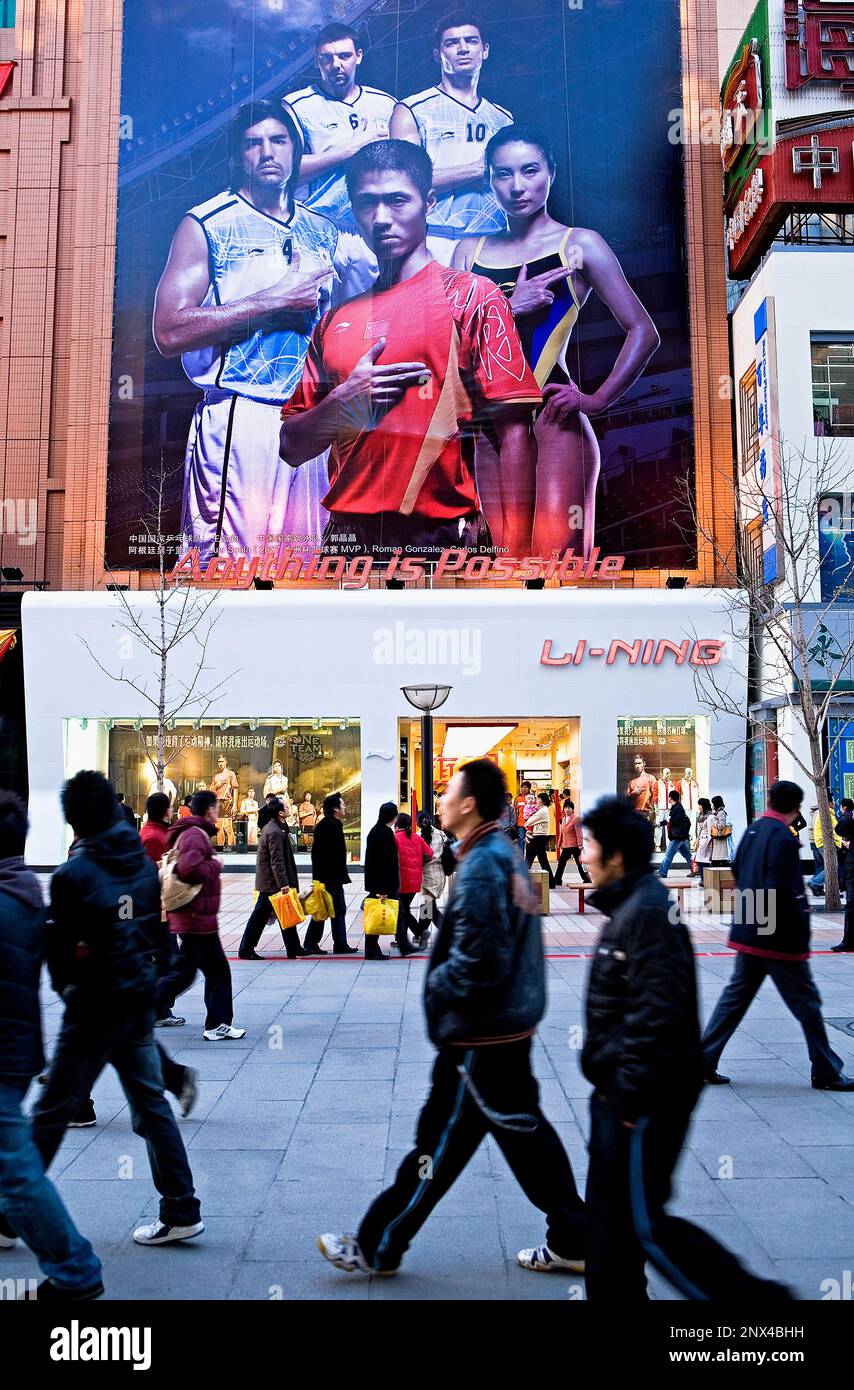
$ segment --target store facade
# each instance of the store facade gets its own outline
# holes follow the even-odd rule
[[[168,776],[177,799],[216,776],[222,757],[235,774],[237,811],[251,790],[260,804],[268,777],[288,777],[288,794],[298,806],[308,789],[315,805],[331,790],[344,793],[350,858],[357,863],[381,802],[406,802],[420,786],[419,736],[401,687],[422,682],[446,683],[452,690],[435,723],[433,784],[439,789],[464,758],[484,754],[499,762],[514,793],[523,777],[558,790],[568,787],[582,810],[601,795],[646,788],[645,809],[653,820],[671,782],[691,805],[698,795],[723,795],[738,834],[745,824],[745,721],[715,709],[701,687],[727,689],[729,707],[746,702],[745,645],[732,637],[732,599],[724,590],[688,590],[599,592],[506,591],[355,593],[224,592],[217,597],[205,661],[223,683],[215,705],[182,708],[167,735]],[[144,624],[156,614],[153,594],[67,593],[27,595],[23,603],[32,864],[53,865],[63,858],[68,843],[57,796],[64,778],[85,766],[108,772],[138,813],[151,786],[150,741],[157,731],[136,691],[123,680],[149,671],[150,655],[121,645],[124,599]],[[173,655],[169,679],[191,679],[194,658],[186,644]]]

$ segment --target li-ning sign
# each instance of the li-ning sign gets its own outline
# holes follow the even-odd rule
[[[574,650],[554,655],[552,639],[545,639],[540,657],[540,664],[547,666],[578,666],[588,659],[601,660],[610,667],[624,658],[627,665],[661,665],[668,657],[678,666],[687,665],[694,667],[719,665],[726,643],[720,639],[686,639],[681,642],[674,642],[669,639],[639,638],[630,642],[615,638],[605,647],[590,645],[586,638],[577,640]]]

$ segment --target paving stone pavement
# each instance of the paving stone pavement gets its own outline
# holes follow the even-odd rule
[[[391,1177],[412,1139],[415,1118],[428,1086],[432,1049],[426,1038],[421,1003],[425,959],[368,964],[360,957],[287,962],[271,927],[260,942],[265,963],[233,961],[236,1022],[248,1030],[242,1042],[210,1044],[201,1039],[203,1008],[199,982],[179,1002],[188,1024],[159,1034],[167,1049],[201,1073],[200,1099],[191,1119],[180,1122],[202,1203],[206,1232],[195,1244],[148,1250],[132,1244],[133,1226],[158,1212],[144,1145],[132,1132],[127,1107],[113,1072],[104,1073],[96,1088],[97,1128],[69,1132],[51,1170],[70,1209],[103,1258],[108,1297],[119,1299],[564,1299],[581,1296],[577,1278],[524,1272],[516,1265],[516,1249],[543,1239],[543,1220],[522,1194],[490,1139],[418,1235],[396,1279],[346,1276],[325,1263],[313,1243],[321,1230],[353,1230],[367,1203]],[[703,1093],[678,1174],[673,1210],[696,1220],[737,1251],[753,1268],[790,1282],[803,1299],[820,1299],[822,1282],[854,1267],[854,1097],[813,1092],[803,1038],[772,986],[765,984],[722,1063],[734,1084]],[[563,1139],[580,1185],[586,1176],[587,1086],[577,1067],[581,1001],[589,955],[601,918],[576,913],[574,893],[553,894],[553,915],[546,920],[549,1006],[534,1049],[544,1109]],[[825,913],[814,918],[814,969],[828,1019],[854,1017],[854,958],[827,953],[839,933],[839,918]],[[699,911],[699,896],[687,914],[694,938],[704,1015],[708,1015],[732,968],[722,920]],[[251,877],[229,873],[224,880],[222,938],[231,956],[251,905]],[[28,1278],[37,1272],[28,1251],[0,1253],[0,1277]],[[360,943],[360,883],[348,889],[350,942]],[[832,1043],[854,1075],[854,1038],[832,1028]],[[49,1040],[58,1028],[61,1005],[46,989],[44,1026]],[[651,1272],[653,1297],[674,1298],[672,1288]]]

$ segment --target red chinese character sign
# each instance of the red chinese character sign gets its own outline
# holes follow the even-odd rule
[[[811,82],[839,83],[844,92],[854,92],[854,4],[849,0],[784,0],[785,69],[787,89],[797,90]]]

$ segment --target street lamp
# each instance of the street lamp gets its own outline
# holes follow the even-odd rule
[[[403,686],[401,690],[410,705],[421,713],[422,809],[432,816],[433,810],[433,712],[444,704],[451,692],[452,687],[448,685],[424,685]]]

